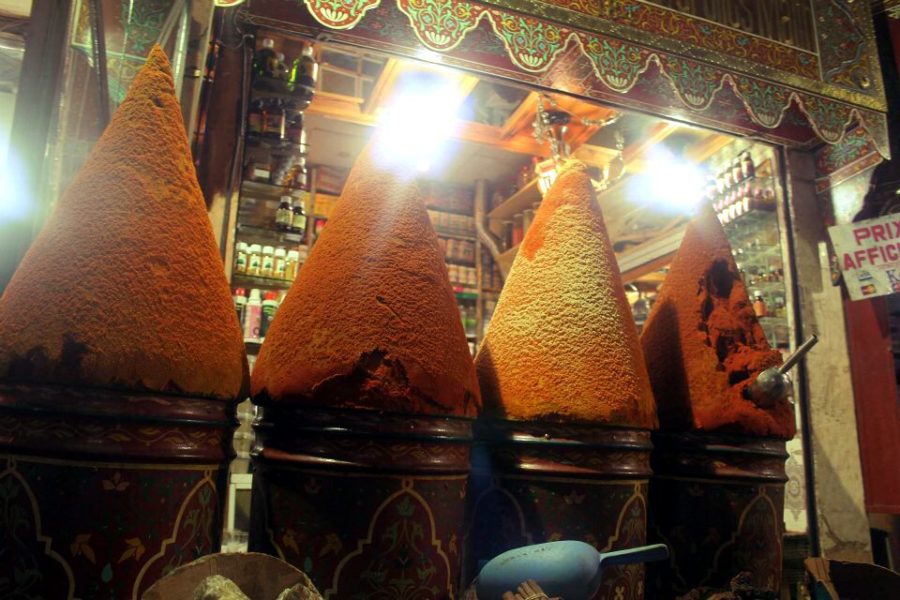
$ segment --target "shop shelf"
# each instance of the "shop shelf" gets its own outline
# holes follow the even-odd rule
[[[536,203],[541,202],[542,196],[538,187],[537,179],[534,179],[489,212],[487,217],[493,221],[502,221],[511,220],[514,216],[523,212],[524,210],[529,209]]]
[[[292,191],[303,191],[302,188],[296,188],[259,181],[244,179],[241,184],[241,190],[254,194],[279,198],[284,195],[288,195]]]
[[[248,224],[237,224],[236,229],[237,237],[259,237],[280,242],[289,242],[301,244],[305,234],[294,232],[283,231],[270,227]]]
[[[474,268],[475,266],[474,261],[467,261],[463,259],[447,257],[443,258],[447,264],[449,264],[466,267]]]
[[[456,239],[464,241],[476,241],[477,237],[473,234],[463,234],[461,233],[448,231],[440,229],[435,229],[436,233],[439,237],[447,238]]]
[[[281,152],[289,152],[300,156],[304,156],[308,154],[308,144],[300,144],[287,140],[283,140],[267,136],[254,132],[250,132],[246,134],[246,140],[249,146],[255,146],[278,150]]]
[[[241,274],[234,273],[232,277],[232,285],[243,284],[242,287],[253,287],[275,289],[289,289],[294,282],[274,278]]]

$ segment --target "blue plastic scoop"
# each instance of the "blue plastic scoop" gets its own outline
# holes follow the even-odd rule
[[[500,600],[505,592],[515,590],[517,586],[529,579],[534,580],[549,597],[559,597],[565,600],[591,600],[601,585],[603,567],[634,563],[664,560],[668,558],[668,550],[664,543],[602,553],[589,544],[576,541],[558,541],[522,547],[507,551],[490,560],[482,569],[476,581],[476,592],[479,600]]]

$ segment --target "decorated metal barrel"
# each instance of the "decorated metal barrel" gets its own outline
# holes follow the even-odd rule
[[[481,405],[472,361],[439,244],[423,202],[423,190],[408,175],[409,164],[382,146],[391,140],[377,136],[354,164],[339,201],[269,329],[252,376],[253,399],[263,410],[256,426],[259,447],[255,450],[250,549],[275,554],[308,573],[325,598],[457,598],[472,420]]]
[[[623,288],[614,254],[586,167],[576,162],[565,164],[543,200],[515,258],[475,363],[485,409],[478,426],[470,496],[471,524],[467,540],[466,585],[483,562],[512,547],[561,539],[585,542],[602,551],[642,545],[645,541],[650,442],[650,431],[656,424],[653,399],[633,319]],[[596,597],[626,600],[643,599],[643,565],[610,568]]]
[[[584,541],[603,551],[637,547],[645,544],[650,470],[650,431],[530,422],[503,421],[477,424],[469,502],[471,518],[466,541],[465,579],[468,584],[488,560],[511,548],[549,541],[564,540]],[[597,598],[632,599],[643,597],[644,565],[634,564],[606,568]]]
[[[680,434],[656,432],[653,438],[655,448],[652,460],[654,475],[650,484],[650,523],[648,539],[666,543],[670,550],[670,561],[648,565],[648,597],[672,600],[696,588],[730,589],[730,581],[744,571],[750,575],[744,580],[758,590],[777,591],[781,583],[783,518],[787,452],[784,440],[697,432]]]
[[[224,487],[230,458],[235,404],[247,395],[248,371],[243,341],[217,245],[196,178],[168,60],[159,46],[154,48],[88,159],[56,206],[0,298],[0,596],[14,598],[136,598],[163,573],[219,548]]]
[[[770,347],[754,311],[724,230],[710,207],[705,209],[690,223],[640,336],[663,430],[655,434],[650,502],[650,539],[665,541],[671,549],[670,563],[652,565],[649,587],[658,598],[674,598],[698,587],[729,591],[731,579],[747,571],[745,578],[757,590],[777,592],[780,586],[786,443],[795,433],[794,409],[786,397],[757,394],[756,379],[783,362],[779,351]]]
[[[0,581],[6,581],[11,597],[82,598],[99,597],[138,598],[145,589],[170,570],[219,549],[228,462],[232,459],[231,436],[235,423],[233,406],[216,399],[190,398],[159,394],[128,394],[88,388],[27,385],[0,385],[0,529],[4,534],[4,559],[0,561]]]
[[[457,598],[465,504],[471,442],[471,421],[466,419],[334,410],[285,410],[268,408],[256,425],[259,446],[254,456],[254,482],[250,549],[275,555],[305,570],[326,598],[378,597],[393,598]]]

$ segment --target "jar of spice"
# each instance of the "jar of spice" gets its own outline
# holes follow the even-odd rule
[[[246,274],[252,276],[257,276],[260,274],[262,255],[261,246],[258,244],[251,244],[248,249]]]
[[[274,258],[273,277],[279,279],[286,279],[286,252],[284,248],[280,247],[274,250]]]
[[[247,244],[244,242],[238,242],[235,247],[235,253],[234,272],[237,274],[244,274],[247,272],[248,252]]]
[[[286,253],[285,266],[284,279],[291,281],[295,279],[299,269],[299,253],[295,250],[291,250]]]
[[[266,277],[272,277],[274,270],[274,247],[270,246],[264,246],[262,249],[261,263],[260,268],[260,275]]]

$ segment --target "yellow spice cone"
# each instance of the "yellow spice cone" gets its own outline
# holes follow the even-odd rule
[[[586,168],[577,163],[561,173],[543,201],[517,255],[491,321],[489,331],[475,360],[486,413],[510,419],[600,423],[650,429],[656,422],[652,396],[630,308],[625,296],[615,258]]]

